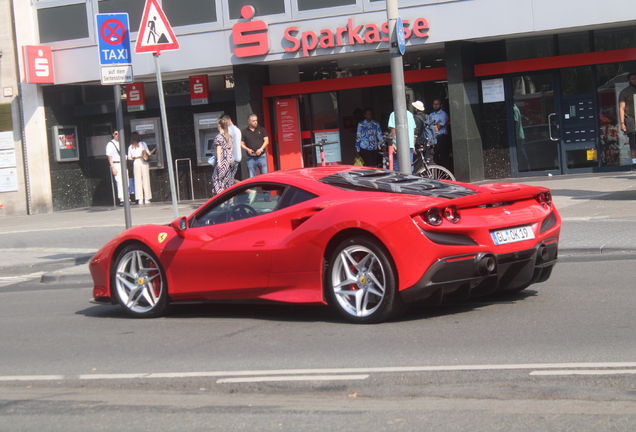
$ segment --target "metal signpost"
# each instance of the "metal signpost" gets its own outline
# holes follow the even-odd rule
[[[405,87],[402,55],[405,53],[405,37],[402,21],[398,14],[397,0],[386,0],[387,14],[388,23],[390,38],[390,64],[392,79],[392,87],[394,110],[394,118],[396,133],[398,164],[401,172],[407,174],[411,174],[411,159],[410,155],[411,149],[410,141],[413,137],[408,136],[408,126],[406,110]]]
[[[119,148],[121,161],[120,166],[124,200],[124,208],[126,229],[131,227],[130,200],[128,185],[128,177],[126,159],[126,149],[123,122],[123,116],[121,100],[121,84],[133,83],[134,79],[132,68],[128,13],[118,13],[116,14],[96,14],[96,28],[98,36],[98,45],[100,62],[101,80],[102,85],[114,85],[114,94],[117,130],[119,131]]]
[[[157,0],[146,0],[135,47],[135,53],[153,53],[155,61],[156,76],[165,144],[165,153],[167,160],[167,165],[173,206],[174,220],[179,217],[174,171],[170,144],[164,95],[159,58],[160,51],[173,50],[179,50],[179,44],[169,23],[166,16]]]

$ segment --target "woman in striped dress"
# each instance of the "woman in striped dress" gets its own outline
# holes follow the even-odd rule
[[[212,177],[212,183],[213,191],[215,195],[220,193],[233,185],[233,177],[235,161],[233,155],[233,145],[229,129],[229,125],[226,119],[220,119],[218,123],[218,129],[220,133],[214,138],[214,145],[216,150],[217,162]]]

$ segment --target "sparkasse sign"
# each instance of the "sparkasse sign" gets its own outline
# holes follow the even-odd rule
[[[298,28],[294,26],[287,28],[284,33],[284,39],[291,42],[292,46],[284,48],[285,52],[295,52],[302,49],[303,57],[309,56],[311,51],[317,48],[322,48],[327,49],[347,45],[358,45],[371,44],[389,41],[388,21],[379,26],[374,24],[362,24],[357,26],[353,23],[353,19],[349,18],[346,26],[337,28],[335,30],[325,29],[320,30],[319,35],[312,31],[300,32]],[[428,37],[429,24],[425,18],[418,18],[414,21],[412,29],[409,26],[409,20],[403,20],[404,30],[404,37],[406,41],[412,36],[420,38],[424,38]]]
[[[337,47],[380,43],[389,41],[388,21],[380,25],[373,23],[356,25],[353,18],[348,18],[345,26],[328,29],[323,29],[317,32],[313,31],[303,31],[297,26],[287,27],[284,31],[281,47],[286,53],[302,52],[302,57],[307,57],[318,48],[325,49],[332,49]],[[266,22],[261,20],[251,20],[254,16],[253,8],[245,5],[242,10],[242,17],[248,21],[236,23],[232,29],[232,37],[233,51],[236,56],[242,58],[266,55],[270,49],[268,38],[268,26]],[[428,19],[423,18],[417,18],[412,23],[408,20],[403,20],[404,36],[405,42],[412,38],[427,38],[429,29]]]

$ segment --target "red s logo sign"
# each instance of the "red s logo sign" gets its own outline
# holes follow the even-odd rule
[[[248,57],[264,55],[268,53],[269,49],[268,37],[267,33],[268,25],[265,21],[260,20],[258,21],[251,21],[238,23],[233,26],[232,31],[232,39],[235,46],[234,53],[237,57]],[[255,13],[255,9],[251,6],[245,5],[241,10],[241,16],[245,19],[251,19]]]

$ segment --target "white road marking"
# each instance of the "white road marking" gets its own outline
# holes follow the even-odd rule
[[[230,378],[219,379],[216,382],[220,384],[225,383],[239,383],[262,382],[300,381],[325,381],[348,380],[363,380],[369,377],[369,375],[296,375],[292,376],[270,376],[252,377]]]
[[[609,375],[632,374],[636,374],[636,369],[626,369],[612,370],[604,369],[602,370],[560,370],[540,371],[536,371],[530,372],[530,375],[537,376],[556,376],[579,375]]]
[[[18,253],[27,252],[33,252],[56,253],[61,254],[65,253],[70,254],[83,254],[96,253],[98,249],[92,248],[62,248],[40,247],[26,247],[24,248],[8,248],[0,249],[0,253],[5,253],[14,252]]]
[[[32,274],[14,276],[6,277],[0,277],[0,287],[4,287],[23,282],[31,281],[40,279],[44,272],[30,273]]]
[[[600,362],[598,363],[559,363],[472,365],[424,366],[388,367],[337,368],[325,369],[297,369],[263,370],[225,371],[150,373],[103,374],[57,375],[14,375],[0,376],[0,381],[47,380],[106,380],[129,379],[160,379],[187,378],[261,376],[317,375],[369,374],[374,373],[442,372],[447,371],[486,371],[509,370],[529,370],[533,371],[555,369],[587,369],[636,368],[636,362]]]

